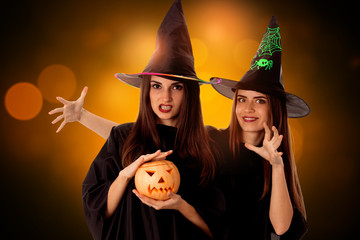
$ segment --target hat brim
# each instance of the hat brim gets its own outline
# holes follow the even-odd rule
[[[297,96],[293,94],[286,92],[285,91],[286,101],[286,106],[289,119],[290,118],[299,118],[307,116],[311,111],[309,106],[304,100]],[[238,81],[214,77],[212,77],[210,81],[210,84],[211,82],[213,88],[222,95],[228,98],[233,100],[236,87]]]
[[[310,114],[311,110],[309,106],[304,100],[297,96],[293,94],[286,92],[285,91],[286,99],[286,106],[289,118],[299,118],[304,117]]]
[[[167,77],[172,78],[176,78],[180,80],[190,80],[199,82],[199,84],[209,84],[211,83],[206,81],[198,78],[191,77],[178,75],[161,73],[143,72],[142,73],[132,74],[117,73],[116,72],[115,77],[121,81],[131,86],[135,87],[140,88],[142,81],[142,76],[146,75],[155,76]]]
[[[228,98],[233,100],[234,95],[235,91],[235,87],[238,82],[238,81],[214,77],[213,76],[210,80],[210,84],[211,83],[213,88],[222,95]]]

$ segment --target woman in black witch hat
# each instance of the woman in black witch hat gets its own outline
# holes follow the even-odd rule
[[[222,210],[211,206],[211,201],[218,202],[216,193],[209,182],[215,173],[215,159],[206,129],[203,124],[199,93],[199,83],[203,82],[195,74],[191,43],[184,17],[181,2],[176,0],[169,10],[158,30],[156,42],[156,48],[148,64],[142,73],[136,74],[116,74],[117,78],[126,83],[141,88],[139,114],[135,123],[122,124],[112,128],[105,144],[91,165],[83,184],[82,197],[85,215],[90,231],[95,239],[151,239],[155,240],[164,239],[205,239],[213,237],[212,230]],[[162,201],[152,199],[142,195],[135,190],[134,177],[136,171],[142,163],[152,160],[164,159],[165,157],[176,165],[179,170],[181,178],[181,183],[177,194],[168,191],[169,199]],[[86,88],[82,95],[82,100],[86,94]],[[212,196],[204,200],[208,194]]]
[[[233,100],[233,105],[230,125],[227,129],[220,131],[214,130],[210,132],[211,137],[218,143],[224,157],[221,171],[218,175],[219,188],[223,191],[227,205],[227,215],[228,239],[239,239],[239,235],[247,239],[270,239],[271,236],[282,235],[280,239],[299,239],[306,233],[306,213],[302,194],[290,141],[290,131],[288,123],[288,117],[304,117],[310,113],[310,109],[304,100],[292,94],[285,92],[282,81],[281,58],[281,38],[277,20],[273,16],[257,52],[252,60],[250,70],[238,81],[229,80],[220,78],[212,78],[213,86],[219,93]]]

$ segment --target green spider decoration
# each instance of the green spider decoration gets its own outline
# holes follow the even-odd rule
[[[263,59],[259,59],[261,60],[256,60],[252,66],[251,65],[251,70],[253,70],[255,68],[260,69],[258,68],[265,67],[265,70],[270,70],[273,66],[273,61],[271,60]]]

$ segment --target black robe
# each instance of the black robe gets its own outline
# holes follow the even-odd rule
[[[120,202],[114,214],[108,219],[104,218],[109,187],[123,168],[121,162],[121,157],[122,147],[134,123],[126,123],[113,128],[109,137],[99,153],[93,162],[83,183],[82,190],[82,198],[84,211],[88,226],[92,234],[95,239],[125,239],[138,240],[207,239],[204,233],[197,227],[190,222],[181,214],[175,210],[155,210],[142,203],[132,191],[135,188],[134,179],[130,181]],[[160,139],[162,151],[175,150],[167,159],[173,162],[178,167],[181,178],[181,182],[178,194],[186,201],[193,206],[208,225],[213,234],[217,234],[216,230],[221,218],[221,213],[224,212],[224,199],[221,193],[219,192],[210,184],[206,187],[202,188],[198,186],[201,167],[195,159],[181,159],[174,148],[175,137],[177,129],[172,127],[161,125],[156,125]],[[147,146],[148,151],[142,154],[152,153],[156,151],[155,147],[150,145]]]
[[[219,150],[222,157],[218,159],[218,169],[216,179],[219,189],[223,192],[226,202],[226,216],[222,226],[224,230],[223,239],[252,239],[250,240],[287,239],[292,240],[301,239],[307,230],[306,222],[299,210],[294,208],[294,213],[291,225],[287,232],[279,237],[275,233],[269,218],[270,196],[270,191],[263,199],[259,201],[263,192],[264,178],[263,167],[264,159],[254,152],[249,150],[242,144],[239,150],[239,155],[234,162],[233,157],[229,150],[229,130],[219,130],[209,127],[209,132],[210,136],[217,144]]]

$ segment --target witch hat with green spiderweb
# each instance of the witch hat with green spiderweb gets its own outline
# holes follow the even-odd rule
[[[232,80],[215,77],[211,78],[212,86],[221,94],[233,100],[235,89],[251,90],[278,97],[286,102],[288,117],[295,118],[304,117],[310,113],[310,108],[306,102],[296,95],[285,92],[283,84],[282,73],[281,55],[282,53],[280,29],[276,18],[273,16],[264,35],[259,47],[253,59],[252,59],[250,68],[239,81]]]

